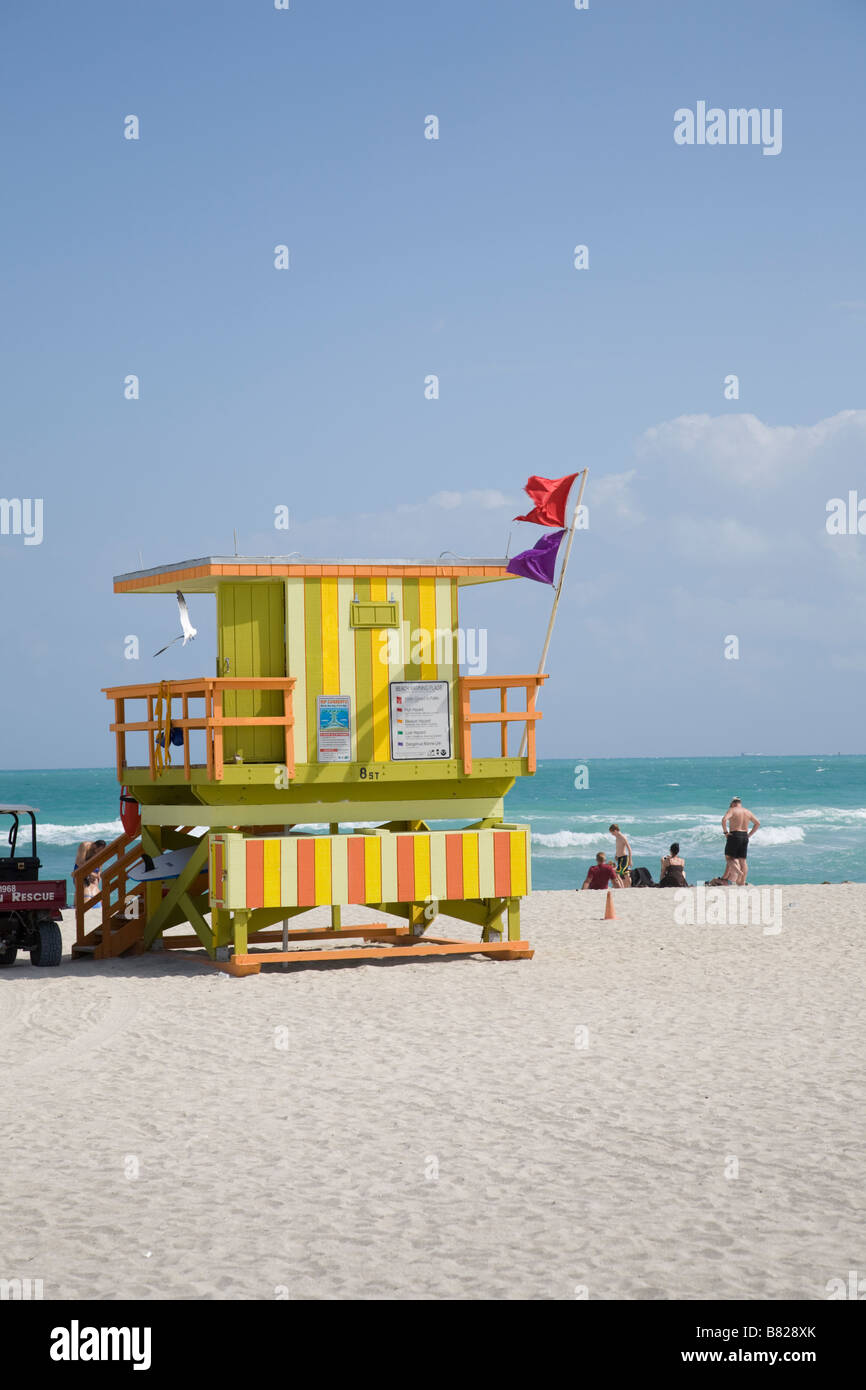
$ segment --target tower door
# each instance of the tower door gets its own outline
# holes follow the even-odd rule
[[[218,646],[218,677],[286,676],[286,647],[285,586],[283,582],[245,581],[218,585],[217,606]],[[245,763],[283,763],[285,759],[284,730],[278,725],[272,729],[267,727],[227,728],[224,732],[224,760],[230,763],[239,752]],[[258,717],[283,714],[282,692],[253,690],[224,693],[224,714],[228,717]]]

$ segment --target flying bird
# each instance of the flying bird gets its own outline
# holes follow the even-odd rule
[[[158,656],[181,639],[184,646],[197,635],[197,631],[192,625],[190,620],[186,601],[181,591],[176,591],[182,633],[153,655]]]

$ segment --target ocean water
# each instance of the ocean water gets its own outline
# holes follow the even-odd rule
[[[532,825],[533,881],[536,888],[558,889],[579,886],[598,849],[612,857],[614,840],[606,829],[614,821],[627,834],[636,865],[645,865],[657,881],[659,859],[678,840],[689,883],[714,878],[724,870],[724,840],[720,821],[733,796],[739,796],[762,824],[749,845],[749,883],[866,882],[866,756],[825,756],[656,759],[602,759],[585,762],[550,761],[541,766],[535,778],[521,780],[506,800],[508,816]],[[587,767],[588,787],[575,790],[575,768]]]
[[[606,827],[615,820],[631,840],[635,864],[647,866],[657,879],[660,858],[673,840],[678,840],[690,883],[715,877],[725,866],[720,818],[733,795],[739,795],[762,823],[750,846],[750,883],[866,882],[866,756],[827,756],[660,759],[599,759],[580,764],[568,759],[542,762],[535,777],[520,780],[506,801],[507,818],[532,825],[533,886],[540,889],[578,888],[598,849],[612,856],[613,840]],[[23,802],[39,807],[39,848],[45,877],[68,877],[80,839],[113,838],[121,829],[118,813],[119,790],[113,769],[0,772],[0,802]],[[587,766],[588,787],[575,789],[575,769]]]

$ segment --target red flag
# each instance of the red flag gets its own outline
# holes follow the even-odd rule
[[[534,475],[529,478],[524,490],[535,504],[534,510],[524,516],[519,516],[514,519],[562,529],[566,525],[565,514],[568,495],[577,473],[553,480]]]

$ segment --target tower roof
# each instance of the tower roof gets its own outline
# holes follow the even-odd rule
[[[461,586],[513,578],[507,571],[505,558],[460,558],[452,560],[388,559],[381,560],[309,559],[298,557],[247,557],[234,555],[197,558],[121,575],[114,577],[114,592],[119,593],[166,593],[181,589],[187,592],[214,592],[220,582],[229,581],[332,577],[381,578],[427,577],[453,579]]]

